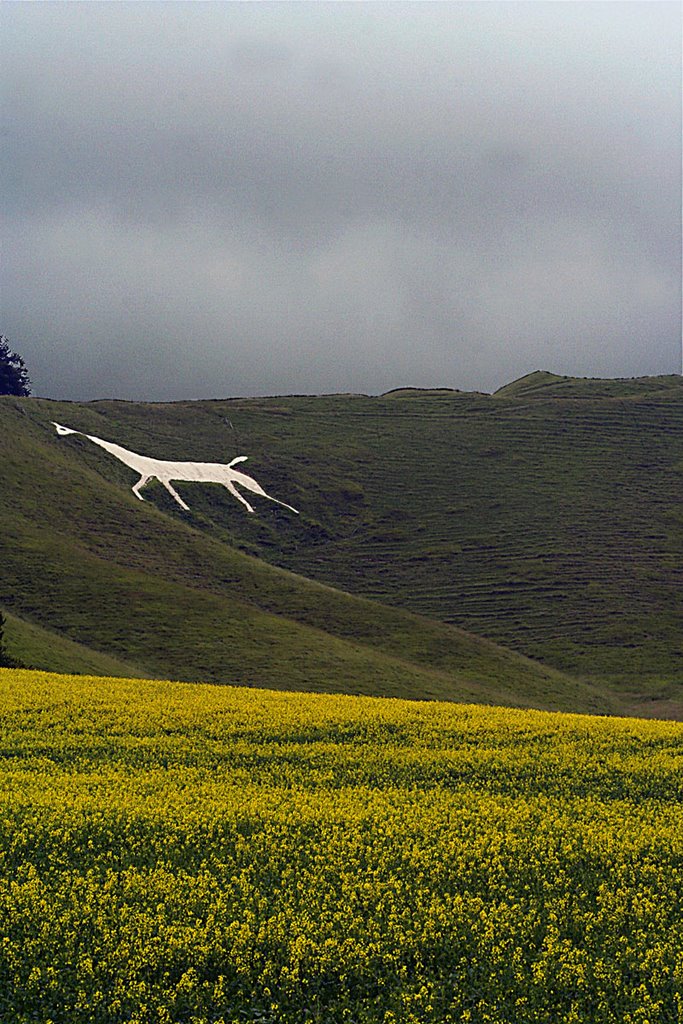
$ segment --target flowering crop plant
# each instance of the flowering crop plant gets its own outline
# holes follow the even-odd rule
[[[235,1024],[250,1021],[266,1024],[670,1024],[683,1020],[683,727],[677,723],[568,715],[467,705],[303,694],[191,684],[67,676],[9,669],[0,671],[0,708],[3,724],[0,820],[0,1019],[6,1024]]]

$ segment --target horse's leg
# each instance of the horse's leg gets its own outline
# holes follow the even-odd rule
[[[252,478],[244,474],[240,474],[240,483],[246,488],[257,494],[290,510],[296,514],[299,514],[297,510],[290,505],[275,498],[265,492],[261,486]]]
[[[251,514],[255,511],[248,502],[238,491],[234,485],[231,481],[227,482],[224,485],[234,497],[242,503],[247,509]]]
[[[265,496],[270,500],[290,510],[299,516],[300,512],[290,505],[275,498],[271,496],[266,494]]]
[[[180,506],[186,511],[190,511],[189,507],[183,500],[172,486],[169,480],[165,479],[159,478],[163,485],[173,497]]]
[[[142,487],[151,479],[150,475],[142,474],[139,481],[135,484],[132,488],[133,493],[138,497],[138,499],[143,501],[145,500],[139,492]]]

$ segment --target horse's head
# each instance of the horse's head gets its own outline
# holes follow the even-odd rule
[[[52,421],[58,435],[63,436],[79,433],[76,431],[53,421]]]

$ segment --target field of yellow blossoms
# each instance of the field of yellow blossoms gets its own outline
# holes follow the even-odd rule
[[[0,1020],[5,1024],[176,1024],[372,1024],[576,1024],[672,1024],[683,1020],[683,726],[674,723],[586,717],[470,706],[288,693],[187,684],[86,678],[1,669]]]

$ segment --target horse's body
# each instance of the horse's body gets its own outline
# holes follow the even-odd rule
[[[257,482],[247,475],[232,468],[237,463],[246,461],[246,456],[239,456],[227,464],[192,462],[174,462],[147,457],[128,450],[117,444],[53,423],[61,436],[76,434],[85,437],[140,474],[140,478],[131,490],[141,500],[145,500],[140,493],[140,489],[153,479],[157,479],[168,491],[184,510],[189,511],[189,508],[171,485],[171,481],[212,482],[221,484],[246,507],[249,512],[255,511],[234,485],[238,484],[243,488],[277,503],[298,514],[297,509],[268,495]]]

